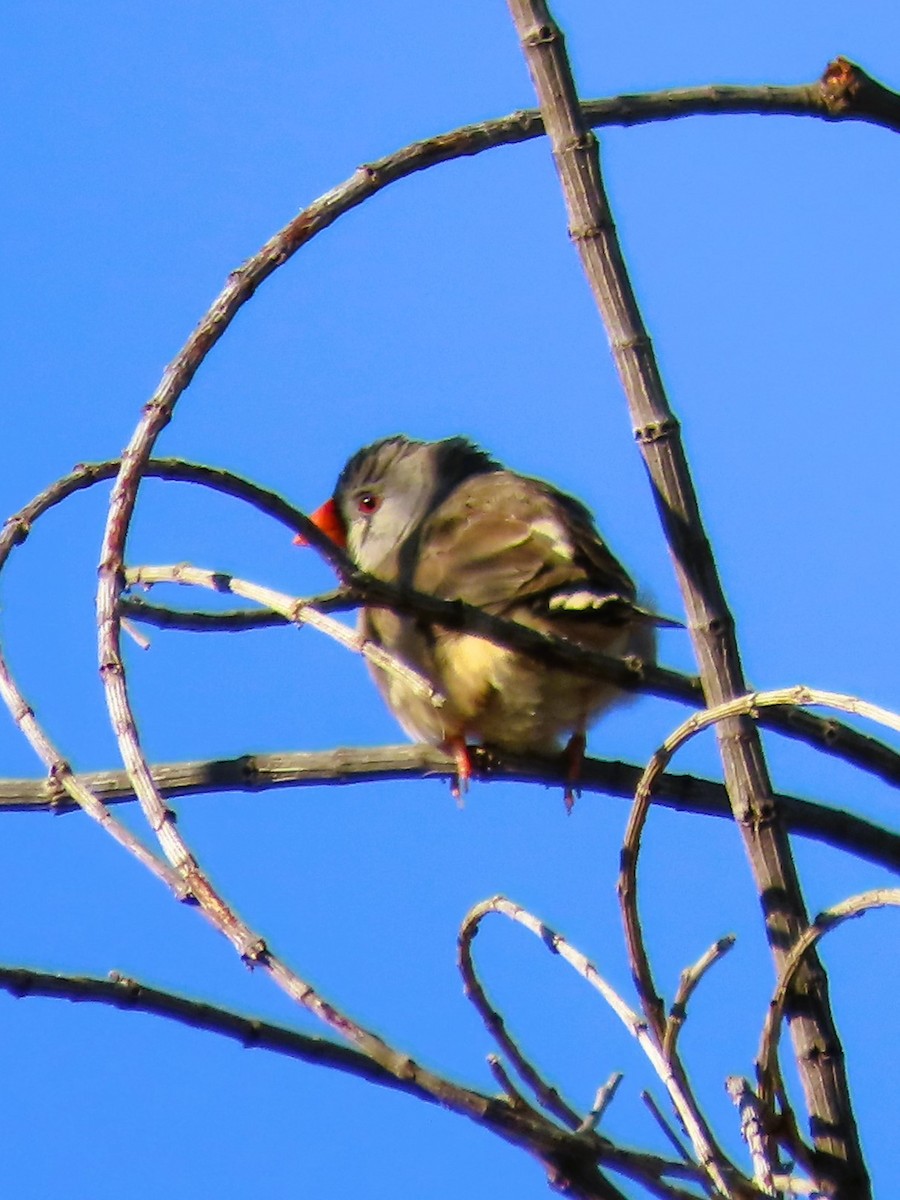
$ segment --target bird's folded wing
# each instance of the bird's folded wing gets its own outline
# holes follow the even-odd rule
[[[634,599],[633,584],[597,534],[587,511],[577,502],[542,483],[505,472],[495,472],[464,482],[432,515],[423,531],[414,577],[415,588],[446,598],[458,599],[501,614],[520,605],[544,606],[548,613],[555,609],[560,616],[601,610],[613,600],[628,606]]]

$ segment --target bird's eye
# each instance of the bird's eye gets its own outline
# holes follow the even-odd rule
[[[370,515],[379,509],[381,498],[375,494],[370,492],[366,492],[359,496],[357,503],[358,510],[361,514]]]

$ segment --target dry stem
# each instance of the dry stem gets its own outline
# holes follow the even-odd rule
[[[501,895],[473,907],[464,919],[459,933],[460,962],[468,995],[475,1001],[489,1031],[496,1036],[495,1022],[497,1018],[475,976],[471,955],[471,944],[484,917],[490,913],[497,913],[525,927],[547,947],[574,968],[605,1000],[639,1044],[665,1087],[690,1139],[698,1162],[721,1195],[732,1196],[740,1193],[739,1174],[718,1146],[694,1096],[688,1080],[675,1061],[663,1057],[657,1040],[647,1026],[600,974],[594,964],[564,938],[524,909]]]
[[[543,0],[508,0],[537,94],[566,201],[570,230],[604,323],[630,409],[634,432],[644,458],[681,589],[707,704],[716,705],[747,692],[735,631],[703,524],[677,421],[669,405],[650,340],[637,305],[604,189],[596,138],[584,122],[562,35]],[[776,970],[780,971],[790,948],[809,923],[787,835],[772,799],[772,789],[757,732],[746,719],[736,718],[716,726],[728,790],[754,874]],[[815,959],[795,984],[805,1003],[792,1011],[791,1028],[826,1185],[845,1200],[860,1200],[870,1190],[852,1110],[841,1047],[830,1010],[827,979]],[[658,997],[641,989],[651,1024],[657,1030],[661,1019]],[[636,972],[649,977],[649,971],[636,964]]]

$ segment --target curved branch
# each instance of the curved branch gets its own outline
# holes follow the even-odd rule
[[[341,551],[332,545],[329,559],[337,569],[352,575],[353,590],[342,588],[308,600],[322,612],[335,612],[358,606],[365,599],[433,618],[450,627],[470,629],[546,662],[598,673],[624,687],[698,706],[705,704],[698,680],[658,666],[639,665],[601,654],[592,654],[560,639],[553,639],[456,601],[446,601],[392,586],[357,573]],[[900,754],[878,740],[833,720],[826,720],[794,707],[766,709],[760,723],[785,736],[801,740],[827,753],[835,755],[890,782],[900,783]],[[149,460],[145,475],[173,482],[194,483],[242,500],[277,520],[292,531],[320,533],[305,515],[277,494],[227,470],[172,458]],[[115,477],[121,460],[80,465],[40,493],[5,523],[0,533],[0,569],[13,548],[26,540],[37,518],[76,492]],[[230,631],[290,623],[280,614],[249,610],[232,613],[178,613],[129,597],[121,599],[120,611],[128,617],[175,628]]]
[[[33,714],[5,674],[0,672],[0,689],[23,728],[60,784],[133,854],[169,886],[178,900],[197,901],[206,917],[225,935],[248,963],[262,966],[290,995],[341,1035],[353,1041],[381,1067],[403,1078],[416,1078],[440,1100],[444,1082],[337,1010],[268,949],[263,941],[235,914],[213,888],[175,826],[173,815],[156,789],[152,776],[140,749],[135,722],[122,686],[122,666],[118,648],[119,624],[115,608],[100,620],[108,655],[101,660],[101,668],[111,685],[110,711],[130,780],[170,865],[166,867],[108,814],[102,804],[79,784],[70,769],[33,722]],[[33,517],[70,494],[97,481],[98,473],[115,474],[117,464],[101,464],[99,471],[81,467],[41,496],[4,527],[0,541],[0,567],[13,547],[27,538]],[[283,520],[284,502],[254,485],[247,485],[254,501],[267,504]],[[315,540],[319,532],[295,509],[288,519],[300,516],[299,526]],[[209,479],[223,475],[208,468],[190,467],[191,477]],[[113,509],[121,514],[122,501],[117,509],[114,488]],[[124,536],[124,524],[116,532]]]
[[[889,906],[900,907],[900,888],[874,889],[852,896],[820,913],[792,948],[773,995],[764,1023],[757,1060],[758,1075],[760,1083],[760,1101],[771,1110],[774,1093],[784,1097],[784,1089],[777,1061],[777,1056],[782,1020],[793,980],[805,957],[824,935],[850,919],[858,917],[873,909]]]
[[[486,909],[477,905],[464,919],[457,938],[457,964],[462,978],[465,997],[473,1004],[489,1034],[507,1056],[522,1080],[529,1086],[541,1105],[572,1130],[580,1130],[584,1124],[582,1117],[560,1094],[558,1089],[546,1082],[537,1069],[524,1054],[507,1030],[505,1020],[490,1002],[476,972],[472,952],[472,943],[478,931],[480,919]],[[498,898],[488,904],[494,904]]]
[[[859,713],[900,730],[900,716],[851,696],[813,690],[803,686],[766,693],[755,693],[726,702],[704,712],[695,714],[675,730],[650,760],[637,787],[624,839],[618,888],[631,966],[645,1011],[656,1029],[665,1030],[662,1014],[662,1003],[657,993],[644,941],[637,903],[637,866],[642,831],[648,813],[653,784],[678,748],[703,728],[738,715],[752,716],[760,709],[770,705],[797,704],[817,704]],[[793,946],[806,948],[796,956],[793,948],[785,958],[786,964],[794,963],[784,986],[789,986],[809,949],[815,944],[816,937],[806,945],[809,932],[816,926],[809,926],[798,937]]]
[[[758,710],[776,706],[794,705],[799,706],[813,705],[836,709],[858,715],[900,732],[900,714],[850,695],[811,688],[805,685],[798,685],[789,688],[750,693],[729,700],[692,715],[675,730],[655,753],[645,770],[637,790],[640,795],[651,792],[655,780],[680,747],[699,732],[719,722],[742,716],[756,717]]]
[[[473,907],[463,920],[459,935],[461,959],[465,953],[472,979],[470,947],[484,917],[491,913],[502,915],[526,928],[553,953],[557,954],[600,994],[639,1044],[665,1087],[690,1139],[699,1164],[714,1186],[722,1195],[751,1194],[752,1189],[718,1146],[684,1075],[671,1061],[664,1058],[654,1037],[640,1018],[598,972],[596,966],[563,937],[524,909],[502,896],[496,896]]]
[[[165,375],[163,383],[146,408],[145,416],[128,448],[114,491],[103,546],[98,604],[101,667],[108,690],[111,715],[122,736],[126,762],[150,822],[170,858],[211,917],[247,957],[279,973],[270,954],[233,915],[211,889],[173,825],[171,816],[155,791],[150,773],[141,755],[136,728],[128,702],[118,645],[119,629],[118,601],[123,548],[140,478],[146,472],[147,460],[157,435],[171,417],[174,404],[207,353],[222,335],[236,312],[261,282],[315,233],[392,180],[439,161],[489,148],[487,144],[477,145],[479,133],[468,145],[464,130],[437,146],[440,139],[420,144],[420,155],[403,152],[391,162],[364,167],[342,188],[336,189],[292,222],[282,234],[268,242],[263,250],[234,274],[219,299]],[[811,113],[831,119],[870,119],[894,126],[882,110],[862,117],[858,101],[869,102],[871,88],[844,89],[846,96],[836,98],[824,87],[820,105],[812,95],[806,98]],[[493,145],[539,135],[539,127],[515,137],[515,129],[497,130]],[[323,1011],[317,1000],[311,1005],[345,1033],[349,1028],[333,1010]],[[311,989],[294,978],[302,999],[310,997]],[[673,114],[667,100],[665,117]],[[310,540],[316,542],[316,533],[309,529]],[[634,119],[633,99],[628,124]]]
[[[149,460],[144,471],[145,476],[173,482],[194,483],[244,501],[296,533],[301,533],[338,568],[345,568],[347,560],[340,550],[324,536],[305,514],[276,493],[224,468],[217,468],[177,458],[162,458]],[[55,481],[4,522],[0,534],[0,569],[4,566],[12,549],[26,541],[36,520],[72,495],[106,481],[115,479],[121,467],[121,458],[91,463],[79,463],[71,472]]]
[[[165,373],[162,382],[145,407],[144,414],[124,454],[122,466],[114,485],[100,558],[97,606],[99,637],[98,652],[111,718],[121,734],[125,760],[150,825],[154,828],[168,857],[192,874],[196,868],[153,786],[152,777],[140,750],[134,718],[128,700],[124,667],[119,650],[120,622],[118,609],[125,542],[136,500],[138,486],[159,433],[171,419],[175,404],[210,349],[221,338],[237,311],[263,281],[313,235],[384,185],[387,176],[373,164],[360,169],[344,187],[336,189],[296,218],[232,276],[210,311]],[[437,156],[413,166],[397,158],[393,164],[398,176],[440,160]],[[851,108],[852,88],[841,105],[825,104],[830,116]],[[210,912],[226,916],[228,910],[210,898]],[[474,151],[459,140],[452,155]],[[313,533],[311,540],[327,552]]]

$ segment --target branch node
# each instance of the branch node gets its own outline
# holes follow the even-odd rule
[[[251,971],[255,966],[264,962],[268,959],[269,953],[264,938],[258,937],[244,944],[239,950],[240,958]]]
[[[522,46],[531,48],[551,44],[562,36],[557,28],[551,24],[544,23],[526,30],[521,37]]]
[[[610,223],[593,223],[580,226],[570,226],[568,232],[570,240],[575,242],[598,238],[610,229]]]
[[[671,417],[663,420],[651,422],[643,426],[634,429],[634,438],[639,444],[647,445],[669,439],[678,433],[680,427],[676,418]]]

